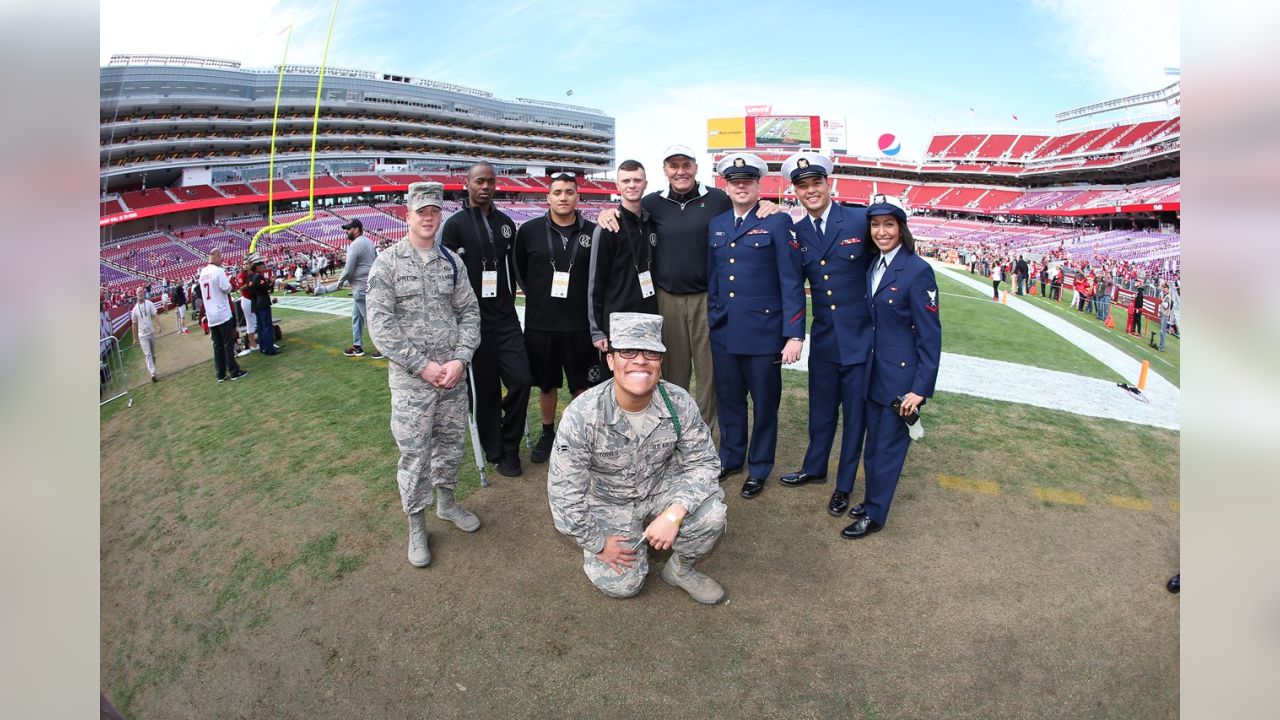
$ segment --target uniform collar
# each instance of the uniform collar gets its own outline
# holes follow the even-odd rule
[[[832,201],[828,203],[827,207],[819,218],[822,220],[824,232],[829,225],[828,221],[835,203],[833,199]],[[806,216],[812,224],[814,218],[812,215],[806,212]]]
[[[892,266],[894,260],[902,248],[902,244],[900,243],[892,250],[883,256],[883,260],[886,267]]]
[[[611,380],[601,386],[604,394],[604,420],[610,426],[622,424],[629,430],[630,426],[623,411],[617,401],[614,392],[615,381]],[[656,386],[650,400],[650,405],[646,408],[646,412],[652,411],[660,419],[670,418],[670,414],[661,398]],[[659,386],[665,381],[660,380]]]

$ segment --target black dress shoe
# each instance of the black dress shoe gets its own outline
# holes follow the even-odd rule
[[[722,481],[735,474],[741,473],[744,467],[740,465],[732,468],[722,468],[719,475],[719,481]]]
[[[833,492],[829,503],[828,512],[834,516],[841,516],[849,506],[849,493],[837,490]]]
[[[1167,584],[1167,588],[1169,592],[1176,594],[1180,593],[1180,573],[1170,579]]]
[[[765,484],[766,478],[749,477],[744,483],[740,495],[745,498],[753,498],[761,493]]]
[[[865,516],[858,519],[852,524],[841,531],[841,537],[845,539],[858,539],[879,531],[883,526],[868,517]]]
[[[865,502],[861,502],[849,509],[849,513],[850,517],[857,518],[867,516],[867,508]]]
[[[778,481],[784,485],[791,487],[797,487],[808,483],[821,484],[826,482],[826,475],[811,475],[800,471],[782,476]]]

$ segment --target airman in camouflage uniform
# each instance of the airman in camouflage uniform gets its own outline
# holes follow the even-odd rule
[[[470,533],[480,527],[479,518],[455,504],[453,495],[466,433],[467,396],[464,375],[479,342],[479,307],[459,258],[435,239],[442,219],[443,185],[425,182],[409,185],[407,197],[409,231],[407,237],[378,255],[369,274],[367,302],[371,338],[388,360],[391,397],[391,430],[400,451],[397,477],[403,508],[410,521],[409,562],[419,568],[430,563],[424,512],[437,499],[437,516]]]
[[[715,605],[725,597],[723,587],[691,566],[708,555],[727,525],[727,511],[718,479],[720,464],[709,430],[689,392],[659,378],[664,347],[661,341],[662,316],[642,313],[614,313],[610,315],[610,350],[607,362],[615,378],[584,392],[566,408],[549,462],[548,495],[555,527],[583,548],[583,570],[594,585],[610,597],[632,597],[640,591],[648,571],[646,542],[658,550],[673,550],[661,574],[663,581],[686,590],[698,602]]]

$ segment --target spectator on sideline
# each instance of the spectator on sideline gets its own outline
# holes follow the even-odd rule
[[[868,274],[868,301],[871,310],[874,341],[866,398],[865,500],[849,510],[855,521],[840,533],[844,539],[859,539],[883,529],[912,437],[904,420],[914,414],[934,393],[942,345],[937,286],[932,267],[914,253],[915,242],[908,228],[905,208],[895,196],[875,195],[867,211],[870,221],[870,239],[878,253]]]
[[[250,279],[251,305],[258,330],[258,341],[259,351],[266,355],[279,355],[280,349],[275,343],[273,318],[271,308],[272,302],[271,293],[273,281],[265,266],[265,261],[255,253],[246,260],[251,270]]]
[[[249,374],[237,365],[235,349],[236,335],[230,297],[232,287],[226,271],[221,265],[221,251],[215,248],[209,255],[209,264],[202,269],[199,276],[200,293],[203,299],[204,309],[213,346],[215,367],[218,383],[230,378],[233,382]]]
[[[441,243],[461,257],[479,304],[481,319],[480,344],[471,367],[476,397],[476,420],[485,454],[503,476],[513,477],[522,474],[518,447],[524,432],[531,381],[531,375],[524,337],[515,308],[515,284],[512,248],[516,229],[514,221],[492,204],[497,180],[491,163],[480,162],[471,166],[467,175],[467,199],[461,210],[447,220],[440,232]],[[502,385],[506,386],[506,396],[502,397]]]
[[[156,333],[155,322],[157,315],[157,307],[146,297],[143,287],[138,287],[135,292],[136,302],[130,312],[135,346],[141,346],[146,366],[152,382],[157,382],[157,375],[155,353],[155,337]]]
[[[364,236],[362,221],[357,217],[340,226],[345,230],[350,241],[345,266],[337,282],[339,289],[345,281],[351,286],[353,302],[352,315],[352,344],[343,354],[349,357],[363,355],[363,335],[367,317],[366,298],[368,273],[377,255],[377,251],[370,239]],[[375,346],[372,356],[375,360],[382,357]]]
[[[480,311],[472,288],[459,271],[463,261],[436,239],[443,208],[443,185],[436,181],[409,184],[406,200],[408,229],[405,238],[377,257],[369,274],[367,298],[371,339],[387,354],[391,401],[390,425],[400,453],[396,479],[409,525],[408,562],[418,568],[431,563],[424,509],[436,503],[436,515],[466,532],[475,532],[482,524],[475,515],[456,504],[454,495],[466,433],[467,393],[464,376],[480,341]]]
[[[997,261],[991,264],[990,277],[992,281],[993,293],[993,300],[999,301],[999,285],[1003,278],[1003,271],[1000,263]]]
[[[646,171],[639,161],[628,159],[618,165],[615,182],[621,197],[613,230],[598,224],[592,236],[588,286],[588,322],[593,343],[600,352],[608,352],[609,319],[615,312],[635,312],[659,314],[655,289],[652,279],[653,262],[657,239],[656,228],[649,213],[642,207],[642,198],[647,185]],[[600,215],[608,213],[610,209],[604,209]]]
[[[179,334],[186,334],[189,332],[185,324],[185,317],[187,298],[184,283],[179,282],[175,284],[173,289],[172,298],[176,320],[177,330]]]
[[[1041,268],[1039,276],[1040,296],[1048,300],[1049,296],[1046,291],[1046,286],[1049,281],[1049,271],[1047,262],[1045,262]]]
[[[1022,255],[1018,255],[1017,261],[1015,267],[1016,281],[1017,285],[1016,290],[1016,295],[1025,295],[1028,291],[1029,265]]]
[[[237,330],[243,338],[243,347],[238,353],[239,357],[247,356],[258,346],[254,343],[257,339],[257,323],[256,316],[253,310],[252,289],[250,285],[251,270],[249,262],[250,258],[247,256],[242,259],[241,266],[232,283],[233,289],[238,296],[234,300],[233,313],[236,317]]]
[[[1173,296],[1167,282],[1161,283],[1161,291],[1162,295],[1159,308],[1160,326],[1160,335],[1157,350],[1163,352],[1166,350],[1166,337],[1169,330],[1173,314]]]
[[[578,198],[577,179],[573,173],[557,173],[550,176],[547,198],[549,210],[546,215],[526,221],[517,232],[513,252],[517,276],[525,293],[525,340],[533,381],[539,388],[541,434],[530,455],[531,462],[542,463],[548,459],[555,436],[554,424],[559,390],[567,375],[569,391],[575,397],[602,380],[601,356],[592,343],[588,320],[587,295],[593,236],[597,227],[577,211]]]
[[[658,551],[672,550],[660,577],[665,583],[683,589],[698,603],[717,604],[725,597],[722,586],[693,567],[710,553],[727,524],[727,508],[716,479],[719,464],[710,431],[688,391],[661,380],[662,316],[637,313],[616,313],[611,316],[608,363],[614,379],[594,387],[571,402],[564,413],[547,474],[547,494],[555,528],[582,548],[584,573],[595,587],[612,598],[632,597],[640,592],[649,570],[646,542]]]
[[[790,180],[807,214],[793,226],[813,300],[813,319],[810,332],[808,444],[801,470],[780,477],[780,484],[790,487],[825,482],[838,419],[843,418],[843,432],[835,487],[826,511],[839,517],[848,507],[862,451],[865,431],[865,395],[872,330],[867,302],[867,272],[869,268],[868,226],[865,209],[842,206],[832,200],[829,176],[834,165],[826,155],[801,151],[789,157],[782,165],[783,177]]]
[[[795,363],[800,357],[805,336],[806,301],[800,247],[792,235],[791,217],[781,213],[761,219],[756,215],[761,191],[761,179],[768,171],[766,162],[752,153],[730,153],[715,168],[725,180],[732,210],[712,218],[708,230],[708,317],[715,376],[720,437],[719,454],[722,478],[748,465],[748,477],[739,493],[746,499],[759,496],[774,466],[778,433],[778,412],[782,390],[781,363]],[[753,419],[748,447],[747,408],[750,397]]]
[[[1140,338],[1143,336],[1142,327],[1143,312],[1145,303],[1145,284],[1138,284],[1133,299],[1132,306],[1130,311],[1131,319],[1132,331],[1135,336]]]

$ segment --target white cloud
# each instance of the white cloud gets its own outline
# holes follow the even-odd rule
[[[155,0],[104,0],[101,5],[100,60],[104,66],[112,54],[167,54],[197,56],[239,61],[246,67],[270,67],[279,63],[285,51],[286,27],[293,25],[288,51],[288,62],[300,64],[317,64],[321,62],[333,6],[326,2],[301,2],[297,0],[225,0],[219,3],[159,1]],[[362,42],[354,28],[354,19],[361,17],[361,1],[347,0],[340,7],[331,45],[329,63],[342,66],[341,57],[353,55],[348,49]]]
[[[1056,42],[1063,57],[1075,59],[1076,65],[1071,75],[1084,76],[1114,97],[1156,90],[1176,80],[1163,73],[1164,67],[1180,67],[1181,6],[1177,0],[1036,0],[1035,7],[1056,24]]]

